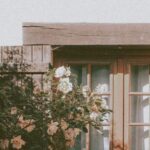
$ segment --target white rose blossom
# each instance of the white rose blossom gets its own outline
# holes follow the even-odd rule
[[[90,91],[88,86],[86,85],[82,87],[82,93],[85,98],[89,97],[88,96],[89,91]]]
[[[95,92],[98,94],[100,94],[108,92],[108,85],[106,84],[98,84],[95,89]]]
[[[62,66],[58,68],[55,70],[55,76],[56,78],[60,78],[64,76],[69,77],[71,74],[70,67],[66,67]]]
[[[60,67],[55,70],[55,76],[56,78],[60,78],[60,77],[64,76],[64,75],[66,71],[65,67],[63,66]]]
[[[66,67],[65,77],[66,75],[68,78],[71,74],[70,67]]]
[[[105,99],[102,99],[101,103],[101,107],[105,109],[108,109],[108,106]]]
[[[90,114],[90,118],[93,120],[96,120],[97,116],[98,118],[98,113],[97,112],[93,112]]]
[[[61,78],[58,85],[57,89],[65,94],[66,94],[71,91],[72,91],[73,87],[72,83],[69,81],[69,78]]]

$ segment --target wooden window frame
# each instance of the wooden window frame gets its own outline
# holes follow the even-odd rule
[[[98,61],[100,62],[91,60],[89,61],[83,61],[85,60],[81,61],[77,60],[72,61],[68,60],[70,61],[65,60],[62,65],[67,65],[67,67],[69,63],[70,67],[72,65],[87,65],[87,84],[90,88],[91,90],[92,81],[91,76],[92,72],[91,71],[92,65],[110,65],[110,78],[109,76],[110,82],[110,91],[109,93],[105,93],[101,95],[109,95],[110,97],[110,103],[112,104],[110,104],[113,110],[114,104],[114,93],[113,89],[114,85],[114,73],[115,75],[114,71],[116,71],[116,66],[117,68],[115,61],[114,63],[114,59],[101,59],[103,60]],[[103,126],[108,126],[110,127],[110,131],[109,136],[110,141],[109,145],[112,150],[113,133],[112,135],[113,129],[113,124],[112,126],[113,122],[114,114],[112,116],[112,122],[111,120],[110,124],[103,124]],[[90,134],[89,131],[86,135],[86,150],[90,150]],[[88,130],[90,130],[89,126],[88,125]],[[116,112],[116,115],[120,113]],[[121,129],[120,126],[119,128]]]
[[[125,91],[123,92],[125,92],[124,97],[125,101],[124,102],[124,115],[125,113],[124,120],[124,147],[127,147],[128,145],[128,149],[131,150],[130,148],[131,144],[130,141],[130,137],[129,132],[130,134],[130,129],[131,127],[148,126],[150,127],[150,123],[132,123],[130,117],[131,112],[129,111],[131,111],[130,104],[130,100],[131,102],[130,96],[141,96],[145,95],[149,96],[150,95],[150,91],[149,93],[138,92],[134,92],[130,91],[131,83],[131,65],[138,65],[136,66],[145,65],[150,65],[150,56],[146,57],[144,57],[128,58],[125,60],[125,64],[124,69],[125,67],[124,80],[124,84],[125,82],[124,87]],[[149,76],[149,83],[150,81],[150,74]]]
[[[111,135],[112,139],[112,141],[110,141],[110,145],[113,146],[109,149],[115,149],[120,148],[120,150],[129,150],[129,146],[128,127],[129,117],[127,112],[129,111],[128,93],[129,87],[129,64],[144,64],[149,63],[150,65],[150,51],[147,49],[141,51],[134,49],[132,50],[128,49],[117,51],[119,50],[107,49],[109,50],[104,52],[100,51],[99,51],[98,55],[96,52],[96,57],[93,61],[94,56],[90,58],[90,55],[87,57],[83,57],[83,53],[80,58],[80,54],[78,54],[76,57],[75,52],[79,53],[81,52],[77,51],[74,51],[72,56],[72,52],[70,48],[70,54],[65,51],[63,55],[62,51],[59,59],[59,55],[53,55],[55,56],[54,61],[54,65],[57,61],[57,65],[70,64],[90,64],[88,63],[95,64],[108,64],[112,63],[113,65],[113,76],[112,74],[113,82],[113,87],[112,91],[113,95],[113,114],[112,131]],[[89,141],[87,139],[87,144],[89,145]],[[130,92],[130,94],[134,94],[134,92]],[[87,145],[87,150],[89,150],[89,146],[88,147]],[[133,125],[137,125],[135,124],[130,124]],[[138,93],[139,95],[142,93]],[[57,58],[55,57],[58,56]],[[85,55],[86,56],[86,52]]]

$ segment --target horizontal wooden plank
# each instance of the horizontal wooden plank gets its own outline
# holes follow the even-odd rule
[[[150,96],[150,93],[140,92],[129,92],[129,95],[134,96],[138,95],[145,96]]]
[[[33,73],[40,73],[38,74],[43,73],[44,73],[48,71],[49,67],[49,63],[32,63],[28,64],[25,64],[29,66],[25,69],[27,70],[21,69],[20,68],[19,66],[18,68],[18,72],[22,72]],[[17,65],[20,66],[20,65],[21,64]]]
[[[32,63],[30,64],[29,65],[29,66],[26,72],[30,72],[33,73],[31,72],[36,73],[36,72],[39,73],[37,72],[42,73],[47,72],[49,68],[49,63]]]
[[[27,71],[25,72],[30,73],[42,73],[46,72],[49,68],[49,64],[51,63],[51,56],[50,58],[51,53],[51,49],[50,45],[48,46],[40,46],[42,45],[33,46],[29,45],[31,46],[1,46],[0,49],[0,63],[3,63],[18,64],[19,67],[21,63],[22,64],[27,64],[29,66]],[[43,62],[43,55],[45,56]],[[46,62],[45,60],[46,58]]]
[[[150,123],[129,123],[129,126],[150,126]]]
[[[105,23],[101,24],[95,23],[53,23],[49,24],[35,23],[24,23],[23,26],[23,43],[24,45],[35,44],[40,44],[61,45],[150,45],[150,24],[142,23],[138,24],[134,23],[130,24],[109,24]]]

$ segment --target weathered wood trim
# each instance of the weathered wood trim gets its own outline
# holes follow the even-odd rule
[[[117,150],[119,146],[120,150],[124,148],[122,148],[123,146],[123,139],[124,141],[123,132],[123,114],[124,116],[123,107],[123,96],[124,92],[123,83],[123,61],[122,59],[118,59],[115,65],[114,72],[114,95],[113,112],[113,149],[116,150]],[[119,87],[119,91],[118,89]]]
[[[49,64],[53,64],[53,55],[52,49],[50,45],[33,45],[35,46],[30,45],[28,46],[1,46],[0,49],[0,63],[10,63],[10,62],[18,64],[26,64],[29,66],[25,73],[41,74],[42,73],[46,72],[49,68]]]
[[[130,82],[129,75],[129,68],[130,66],[126,64],[124,67],[124,148],[126,144],[127,145],[129,150],[129,113],[130,115],[129,109],[130,111],[129,106],[129,90],[130,86],[129,88],[130,83],[128,82]]]
[[[146,57],[148,58],[144,57],[130,58],[125,58],[124,67],[124,146],[128,145],[128,149],[130,150],[133,143],[131,143],[131,127],[144,126],[150,126],[150,123],[138,122],[132,122],[131,119],[131,106],[130,102],[131,100],[130,96],[133,95],[149,95],[149,93],[139,92],[131,92],[131,66],[134,65],[146,65],[150,64],[150,56]]]
[[[24,23],[23,26],[23,44],[25,45],[40,44],[61,45],[150,45],[150,24],[148,23],[137,23],[123,24],[101,23],[103,24],[95,23],[53,23],[49,24],[35,23]]]

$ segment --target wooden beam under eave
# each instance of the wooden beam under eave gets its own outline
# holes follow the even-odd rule
[[[101,24],[97,23],[53,23],[49,24],[39,23],[24,23],[23,26],[23,44],[26,45],[44,44],[57,45],[150,45],[150,25],[149,23],[145,23],[117,24],[113,24],[105,23]]]

